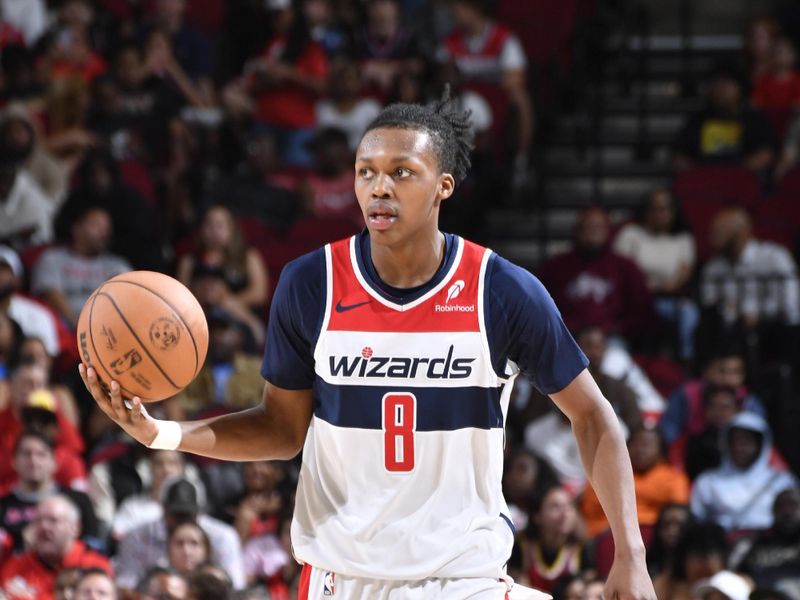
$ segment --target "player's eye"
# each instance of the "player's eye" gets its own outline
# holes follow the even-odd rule
[[[360,178],[368,179],[371,177],[373,173],[371,169],[364,167],[363,167],[358,170],[358,174]]]
[[[410,176],[412,172],[408,169],[404,167],[398,167],[395,171],[395,176],[400,178],[404,178]]]

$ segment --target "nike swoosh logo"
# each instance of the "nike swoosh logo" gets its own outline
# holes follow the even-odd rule
[[[370,300],[359,303],[348,305],[342,305],[340,299],[335,307],[335,310],[340,313],[345,312],[370,303]]]

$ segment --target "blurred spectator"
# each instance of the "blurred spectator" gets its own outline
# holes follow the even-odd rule
[[[670,503],[663,506],[655,525],[652,539],[647,549],[647,562],[649,574],[654,577],[665,571],[671,569],[674,561],[674,554],[678,544],[689,524],[691,519],[691,514],[687,504],[674,504]]]
[[[188,596],[188,583],[185,578],[173,569],[162,567],[152,567],[143,577],[137,587],[138,595],[137,600],[186,600]]]
[[[23,363],[30,363],[37,364],[43,367],[49,375],[50,384],[47,389],[52,395],[60,412],[76,427],[81,426],[81,418],[76,401],[71,389],[66,384],[54,382],[53,377],[54,358],[48,352],[41,339],[34,337],[26,337],[21,340],[17,361]]]
[[[230,583],[224,582],[214,575],[207,573],[195,573],[189,579],[189,592],[186,600],[231,600],[232,596],[232,592]]]
[[[708,425],[704,403],[704,395],[709,388],[724,388],[734,391],[737,401],[737,411],[749,411],[764,416],[766,412],[762,403],[745,385],[745,363],[743,350],[730,340],[721,339],[715,352],[708,358],[701,377],[688,380],[670,396],[666,409],[658,425],[668,445],[672,445],[681,437],[686,435],[693,436],[700,434]]]
[[[793,110],[800,107],[800,74],[796,69],[796,51],[790,39],[785,37],[780,37],[773,42],[771,66],[768,72],[764,73],[756,82],[751,98],[752,105],[767,110]]]
[[[365,24],[355,33],[355,49],[362,79],[366,87],[380,98],[385,98],[396,78],[401,75],[418,76],[423,68],[423,63],[418,46],[418,42],[411,28],[402,23],[401,8],[399,0],[370,0],[366,5],[366,15]]]
[[[169,565],[185,577],[189,577],[199,566],[210,560],[211,551],[210,542],[207,535],[200,526],[193,522],[183,522],[170,531],[167,543],[167,553]]]
[[[243,478],[245,490],[235,503],[227,511],[234,517],[233,522],[243,544],[249,539],[262,534],[272,534],[277,536],[279,532],[278,514],[283,506],[283,501],[280,488],[285,481],[286,475],[283,465],[276,461],[258,461],[245,463],[243,467]]]
[[[108,211],[102,208],[90,206],[77,215],[70,228],[70,242],[68,247],[56,247],[46,250],[39,258],[34,268],[31,283],[32,292],[40,296],[74,329],[83,305],[97,287],[111,277],[132,270],[130,264],[124,259],[108,252],[113,233],[111,219]]]
[[[81,79],[69,77],[57,81],[51,82],[47,90],[46,101],[46,127],[43,141],[46,149],[56,160],[61,169],[71,174],[80,163],[86,151],[95,146],[98,141],[94,133],[87,128],[87,119],[91,99],[87,85]]]
[[[14,446],[19,435],[26,428],[34,428],[51,439],[55,448],[56,467],[55,480],[64,488],[84,489],[86,484],[86,473],[81,457],[84,447],[84,442],[75,426],[59,411],[54,398],[46,389],[48,385],[48,373],[41,365],[30,362],[22,362],[17,364],[11,372],[10,383],[10,405],[0,413],[0,430],[3,434],[0,438],[0,493],[7,491],[16,481],[17,477],[13,467]]]
[[[726,429],[739,411],[739,404],[735,390],[728,387],[721,387],[707,386],[703,392],[703,416],[706,428],[697,433],[689,435],[687,439],[683,464],[687,475],[693,481],[701,472],[718,467],[721,463],[721,457],[719,440],[722,431]]]
[[[75,590],[79,580],[84,570],[76,567],[70,568],[62,568],[56,577],[54,593],[55,600],[74,600],[75,596]]]
[[[586,577],[586,585],[584,593],[584,600],[604,600],[604,595],[605,581],[600,578],[596,578]]]
[[[576,332],[575,339],[589,361],[588,368],[605,398],[609,401],[625,430],[626,438],[630,432],[643,428],[643,421],[634,392],[620,379],[611,376],[602,371],[602,366],[607,346],[605,335],[600,327],[590,326]]]
[[[697,583],[712,576],[725,568],[727,553],[727,543],[724,532],[719,526],[709,523],[691,524],[684,532],[675,548],[671,565],[653,580],[657,598],[673,600],[695,600],[692,591]]]
[[[166,488],[163,497],[164,517],[140,526],[132,530],[120,540],[115,561],[118,571],[117,585],[122,588],[132,589],[136,584],[141,574],[149,568],[158,564],[164,564],[168,554],[168,535],[179,525],[186,522],[195,522],[203,528],[210,539],[213,559],[229,574],[237,589],[244,587],[245,581],[241,545],[235,530],[230,526],[200,512],[196,488],[191,482],[185,479],[177,479]]]
[[[115,539],[120,539],[129,532],[144,524],[163,518],[162,497],[165,484],[170,480],[184,476],[184,459],[182,454],[176,451],[156,450],[148,454],[150,467],[150,482],[146,493],[128,496],[118,507],[114,515],[112,534]]]
[[[726,67],[719,67],[711,74],[707,108],[691,116],[679,134],[675,144],[673,164],[677,170],[688,169],[694,165],[716,163],[741,164],[755,171],[766,171],[773,162],[775,141],[769,124],[760,112],[747,107],[743,100],[742,84],[736,71]]]
[[[538,590],[549,592],[562,577],[579,574],[591,569],[590,555],[586,547],[580,540],[580,522],[574,500],[564,488],[554,487],[544,493],[539,503],[532,512],[532,527],[526,534],[523,544],[524,561],[530,585]]]
[[[53,313],[36,301],[18,292],[22,289],[24,278],[23,266],[19,256],[11,247],[0,245],[0,312],[6,314],[18,324],[26,336],[40,340],[51,358],[57,357],[62,349],[60,345],[58,326]]]
[[[270,10],[274,36],[259,57],[252,59],[245,67],[245,75],[227,85],[223,95],[226,107],[238,118],[253,118],[275,136],[280,154],[285,162],[294,166],[308,166],[311,161],[304,144],[313,137],[316,120],[314,107],[318,98],[324,91],[327,77],[328,67],[324,49],[312,39],[303,14],[294,8],[290,0],[268,0],[267,5]]]
[[[32,156],[35,140],[35,132],[30,124],[21,119],[11,118],[0,121],[0,241],[20,250],[30,245],[48,242],[53,238],[52,220],[56,205],[55,200],[47,196],[23,167],[24,163]]]
[[[194,253],[185,255],[179,259],[177,267],[177,278],[187,286],[191,284],[192,274],[197,266],[220,270],[225,280],[225,293],[219,305],[231,314],[240,318],[251,309],[262,310],[268,299],[269,275],[260,253],[254,248],[248,245],[239,226],[228,208],[216,204],[208,209],[202,219],[197,240],[197,246]]]
[[[574,249],[568,252],[547,260],[541,265],[538,273],[542,282],[552,295],[561,312],[567,326],[573,331],[592,325],[600,326],[609,336],[621,336],[630,339],[650,329],[653,322],[652,300],[644,275],[634,262],[613,252],[609,244],[610,226],[607,213],[602,208],[590,208],[581,213],[576,228]]]
[[[703,600],[750,600],[751,584],[744,578],[730,571],[720,571],[707,580],[702,581],[695,586],[692,591],[694,597]]]
[[[0,22],[11,26],[23,36],[25,44],[29,47],[33,47],[46,30],[47,24],[47,6],[45,0],[0,0]]]
[[[772,525],[769,529],[748,542],[749,549],[736,567],[740,571],[750,576],[755,582],[757,587],[780,590],[794,598],[800,591],[800,488],[794,487],[783,490],[776,496],[772,508]]]
[[[715,253],[702,270],[700,285],[701,304],[704,308],[711,309],[724,326],[738,325],[747,330],[770,325],[783,326],[800,324],[800,283],[797,276],[797,267],[790,253],[783,247],[770,241],[758,240],[753,237],[751,220],[742,208],[729,208],[718,213],[713,220],[710,237],[711,246]]]
[[[651,193],[642,207],[637,221],[623,226],[614,240],[613,247],[616,252],[633,260],[644,273],[651,292],[655,297],[654,307],[659,316],[677,325],[679,339],[678,355],[685,360],[691,359],[693,353],[694,331],[699,321],[699,313],[696,305],[688,298],[687,287],[694,270],[696,258],[694,241],[680,215],[674,196],[666,189],[658,189]]]
[[[556,482],[556,477],[549,465],[531,452],[523,448],[519,448],[512,453],[504,470],[503,481],[503,493],[509,508],[509,514],[516,530],[521,532],[529,526],[529,516],[535,502],[541,495],[543,491],[553,486]]]
[[[444,41],[438,52],[439,62],[453,62],[463,78],[465,88],[473,90],[487,99],[495,116],[495,131],[504,133],[507,122],[505,117],[510,107],[516,120],[514,127],[515,134],[513,154],[513,178],[516,183],[522,183],[528,166],[528,154],[533,137],[534,115],[532,103],[528,93],[526,77],[527,60],[519,39],[508,28],[491,20],[485,12],[486,2],[482,0],[456,0],[453,5],[453,12],[456,28]]]
[[[669,504],[686,504],[689,499],[689,481],[685,474],[668,464],[665,460],[664,444],[657,430],[641,428],[633,431],[628,441],[628,448],[634,475],[634,483],[639,524],[647,526],[655,525],[662,508]],[[608,520],[592,487],[588,485],[584,493],[581,508],[587,526],[589,536],[594,537],[609,528]]]
[[[76,78],[88,85],[97,77],[105,73],[107,66],[103,56],[94,49],[89,30],[89,23],[81,19],[57,22],[54,30],[49,38],[45,58],[48,79],[53,80]],[[91,11],[91,4],[84,0],[71,0],[63,3],[62,8],[78,6],[80,11]],[[91,20],[92,16],[88,13],[87,18]]]
[[[277,533],[267,533],[251,538],[244,546],[244,560],[247,577],[249,583],[262,582],[272,596],[277,598],[286,597],[289,593],[289,584],[299,572],[298,564],[292,557],[290,534],[290,519],[285,519]]]
[[[80,523],[79,512],[69,499],[61,495],[49,495],[38,504],[38,513],[33,523],[32,540],[30,550],[20,555],[10,558],[0,569],[0,588],[9,600],[27,600],[34,597],[38,600],[53,600],[56,577],[61,569],[77,567],[84,569],[97,567],[111,574],[112,570],[107,558],[87,548],[78,538]]]
[[[206,210],[215,205],[224,206],[239,218],[255,219],[281,230],[286,229],[300,212],[299,201],[295,193],[276,183],[272,179],[278,169],[279,163],[273,137],[264,131],[254,131],[244,139],[245,161],[236,173],[223,175],[211,185],[202,208]]]
[[[312,216],[323,218],[340,218],[349,220],[363,227],[364,219],[354,191],[353,155],[349,148],[346,134],[341,129],[331,127],[318,130],[309,144],[313,157],[313,171],[302,177],[298,190],[304,204]]]
[[[0,312],[0,381],[4,384],[9,377],[9,371],[18,353],[23,338],[23,334],[21,329],[17,322],[4,312]],[[0,388],[0,409],[5,408],[8,401],[8,389],[3,384]]]
[[[334,5],[331,0],[302,0],[302,11],[308,23],[312,39],[318,43],[325,49],[327,56],[331,58],[341,54],[347,49],[351,41],[345,28],[337,22]]]
[[[355,152],[363,134],[369,124],[377,117],[381,110],[381,105],[374,99],[360,97],[361,83],[361,72],[357,63],[341,58],[332,62],[328,85],[328,97],[320,100],[316,105],[316,116],[318,126],[324,128],[337,127],[346,133],[351,153]]]
[[[586,582],[583,577],[576,575],[569,575],[561,578],[553,587],[550,592],[554,600],[586,600]]]
[[[797,485],[797,481],[792,475],[769,464],[772,447],[771,431],[763,418],[755,414],[744,412],[736,416],[720,437],[721,466],[699,475],[694,484],[691,497],[691,509],[694,516],[700,520],[712,520],[730,532],[741,530],[767,529],[772,521],[772,505],[777,494],[787,488]]]
[[[751,83],[757,82],[759,78],[768,73],[772,64],[774,43],[780,32],[780,24],[772,17],[765,16],[754,19],[750,24],[745,36],[745,59]]]
[[[85,493],[60,486],[53,478],[57,467],[52,443],[45,435],[31,431],[20,433],[15,446],[13,464],[18,478],[17,482],[7,495],[0,497],[0,529],[4,530],[11,538],[13,543],[11,550],[15,553],[23,552],[26,546],[25,531],[29,524],[35,520],[39,502],[49,495],[59,493],[71,500],[80,513],[81,526],[79,533],[81,538],[92,547],[102,546],[99,536],[98,524],[89,498]]]
[[[586,475],[580,457],[580,453],[574,437],[569,419],[557,408],[552,405],[546,414],[530,422],[525,428],[524,433],[525,447],[550,465],[555,473],[560,484],[576,495],[582,491],[586,484]]]
[[[75,589],[74,600],[117,600],[117,594],[115,584],[113,579],[105,570],[93,568],[87,570],[82,573]]]

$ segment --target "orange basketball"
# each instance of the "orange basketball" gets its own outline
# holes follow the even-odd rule
[[[133,271],[113,277],[97,288],[86,302],[81,312],[77,329],[77,339],[82,361],[86,366],[92,366],[103,383],[107,386],[112,379],[118,381],[123,396],[129,398],[137,396],[146,402],[158,401],[175,395],[187,386],[195,377],[204,363],[208,345],[208,328],[204,313],[198,301],[183,284],[164,274],[147,271]]]

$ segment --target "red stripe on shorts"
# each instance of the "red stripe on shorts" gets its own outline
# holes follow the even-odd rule
[[[312,571],[312,567],[307,563],[303,565],[300,577],[298,591],[298,600],[309,600],[310,582]]]

